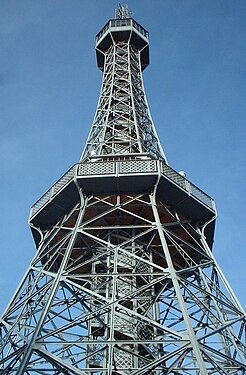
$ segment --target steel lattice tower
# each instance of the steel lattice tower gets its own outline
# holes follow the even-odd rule
[[[94,121],[80,162],[71,168],[31,209],[30,224],[38,251],[0,322],[0,374],[150,375],[173,374],[246,374],[245,343],[245,317],[244,312],[217,264],[211,251],[216,213],[213,200],[184,177],[168,166],[152,122],[143,88],[142,73],[149,63],[148,32],[130,17],[127,7],[120,6],[114,19],[109,21],[96,37],[97,63],[103,74],[102,88]]]

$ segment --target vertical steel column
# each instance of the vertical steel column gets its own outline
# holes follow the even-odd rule
[[[166,240],[163,232],[163,228],[160,220],[156,205],[156,196],[157,184],[151,197],[152,199],[152,206],[156,224],[161,241],[166,260],[174,288],[184,320],[186,326],[192,349],[194,351],[200,373],[206,375],[208,374],[207,370],[204,363],[199,347],[199,344],[195,335],[192,325],[191,326],[189,315],[187,310],[185,304],[179,285],[179,279],[173,265],[172,259],[170,255]]]

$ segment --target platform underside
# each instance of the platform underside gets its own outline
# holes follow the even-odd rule
[[[178,173],[160,161],[154,160],[136,160],[132,161],[119,161],[82,163],[74,166],[32,207],[30,218],[30,224],[41,228],[53,226],[65,213],[70,211],[79,200],[78,185],[86,196],[97,194],[105,195],[109,194],[114,195],[137,193],[151,193],[156,189],[157,195],[163,202],[177,209],[187,218],[200,225],[215,218],[216,214],[213,200],[203,192]],[[212,247],[214,231],[214,220],[206,227],[206,235],[209,245]]]

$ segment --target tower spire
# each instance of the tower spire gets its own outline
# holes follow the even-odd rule
[[[118,19],[124,19],[131,18],[131,14],[132,15],[130,11],[129,10],[128,5],[123,5],[119,4],[115,11],[115,18]]]
[[[103,72],[103,82],[95,117],[81,160],[61,177],[32,207],[29,220],[37,251],[24,277],[0,321],[0,375],[61,374],[88,375],[222,375],[246,375],[245,314],[216,261],[212,249],[216,212],[213,199],[167,165],[150,116],[144,92],[141,73],[149,62],[148,33],[134,19],[121,17],[109,21],[96,37],[97,64]],[[126,14],[120,7],[121,15]]]

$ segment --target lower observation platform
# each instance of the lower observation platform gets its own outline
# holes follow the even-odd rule
[[[200,223],[213,219],[216,215],[214,200],[181,175],[161,161],[152,159],[140,159],[138,160],[125,160],[95,161],[76,164],[69,170],[32,206],[29,221],[32,226],[43,229],[50,227],[57,223],[61,217],[72,209],[79,200],[78,186],[80,187],[86,195],[97,194],[116,194],[139,193],[152,192],[155,185],[157,184],[157,197],[168,205],[173,206],[188,218]],[[207,229],[206,233],[208,242],[212,241],[214,229],[214,220]]]

